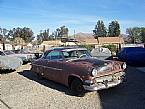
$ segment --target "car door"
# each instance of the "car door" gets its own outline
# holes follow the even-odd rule
[[[45,67],[44,65],[45,69],[44,70],[45,74],[44,72],[45,77],[51,80],[58,82],[63,83],[61,80],[63,75],[62,64],[63,66],[62,62],[63,64],[63,57],[60,51],[52,51],[48,53],[45,58]]]

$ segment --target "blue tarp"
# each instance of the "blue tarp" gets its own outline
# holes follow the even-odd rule
[[[118,52],[118,56],[117,54],[119,60],[124,61],[129,64],[131,65],[144,66],[145,66],[145,48],[137,47],[127,47],[129,48],[124,48],[119,54]]]

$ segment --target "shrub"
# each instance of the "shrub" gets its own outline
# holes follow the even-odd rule
[[[79,47],[81,47],[85,48],[90,51],[95,47],[92,45],[79,45]]]
[[[112,53],[116,53],[117,52],[117,48],[116,45],[103,45],[102,47],[108,48]]]

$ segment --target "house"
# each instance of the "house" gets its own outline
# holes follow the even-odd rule
[[[22,38],[18,37],[16,37],[13,42],[14,48],[15,50],[25,48],[23,47],[27,46],[25,42]]]
[[[118,48],[122,45],[120,44],[124,44],[124,42],[123,37],[98,37],[98,39],[95,39],[93,35],[94,34],[84,33],[78,33],[77,35],[76,33],[76,38],[81,44],[90,45],[94,45],[96,48],[103,45],[108,45],[112,44],[117,46]]]
[[[3,49],[8,50],[12,50],[13,48],[12,43],[11,45],[10,41],[6,40],[4,44],[1,39],[0,41],[0,50],[5,50]]]
[[[5,50],[12,50],[13,48],[11,44],[7,43],[5,45]],[[0,43],[0,50],[3,50],[3,44]]]
[[[34,46],[30,43],[29,42],[25,48],[32,48]]]
[[[63,42],[60,40],[52,40],[48,41],[43,41],[39,47],[39,49],[44,51],[50,48],[50,47],[54,47],[57,46],[55,47],[60,46],[73,46],[77,45],[77,43],[72,41],[70,42]]]
[[[61,45],[61,40],[51,40],[49,41],[44,41],[39,45],[39,49],[43,51],[44,51],[50,48],[50,47],[59,46]]]
[[[98,40],[98,44],[101,45],[105,45],[112,44],[118,46],[118,47],[122,45],[120,44],[124,44],[124,41],[122,37],[99,37]]]
[[[52,40],[48,41],[43,41],[40,46],[50,47],[55,46],[60,46],[61,44],[61,40]]]
[[[41,45],[39,47],[44,50],[45,48],[45,50],[51,47],[58,46],[69,46],[84,45],[91,45],[96,47],[94,48],[97,48],[103,45],[111,45],[109,44],[113,45],[112,44],[117,46],[117,48],[121,48],[120,47],[122,43],[123,45],[124,41],[122,37],[98,37],[98,39],[95,39],[93,35],[94,34],[86,33],[80,33],[76,34],[74,39],[73,40],[75,41],[69,40],[69,42],[67,38],[67,41],[59,40],[43,41]]]
[[[27,44],[28,47],[32,47],[33,45],[30,43]]]

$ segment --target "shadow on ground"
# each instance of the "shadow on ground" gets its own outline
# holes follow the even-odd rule
[[[104,90],[97,91],[98,95],[99,94],[101,106],[102,106],[102,109],[145,109],[145,73],[135,69],[136,68],[130,67],[128,67],[126,71],[126,75],[127,81],[124,83],[119,85],[119,86],[112,88]],[[37,82],[47,87],[51,88],[55,90],[57,90],[68,95],[74,96],[70,93],[70,92],[68,88],[63,85],[59,84],[49,80],[43,79],[45,80],[40,80],[38,79],[36,74],[32,73],[28,70],[24,70],[23,72],[18,72],[19,74],[24,76],[25,77],[29,79]]]
[[[25,70],[22,72],[18,72],[19,74],[24,76],[25,77],[29,79],[37,82],[40,83],[40,84],[53,89],[57,90],[66,94],[69,95],[73,96],[70,91],[69,88],[61,84],[54,82],[50,80],[44,79],[45,78],[41,79],[38,79],[36,74],[33,73],[29,70]]]
[[[102,106],[102,109],[145,109],[145,73],[143,72],[141,72],[132,67],[128,67],[126,71],[126,75],[127,81],[124,83],[116,87],[105,90],[98,91],[100,97],[100,101]]]
[[[8,69],[4,70],[0,69],[0,74],[6,74],[14,72],[16,70],[10,70]]]

